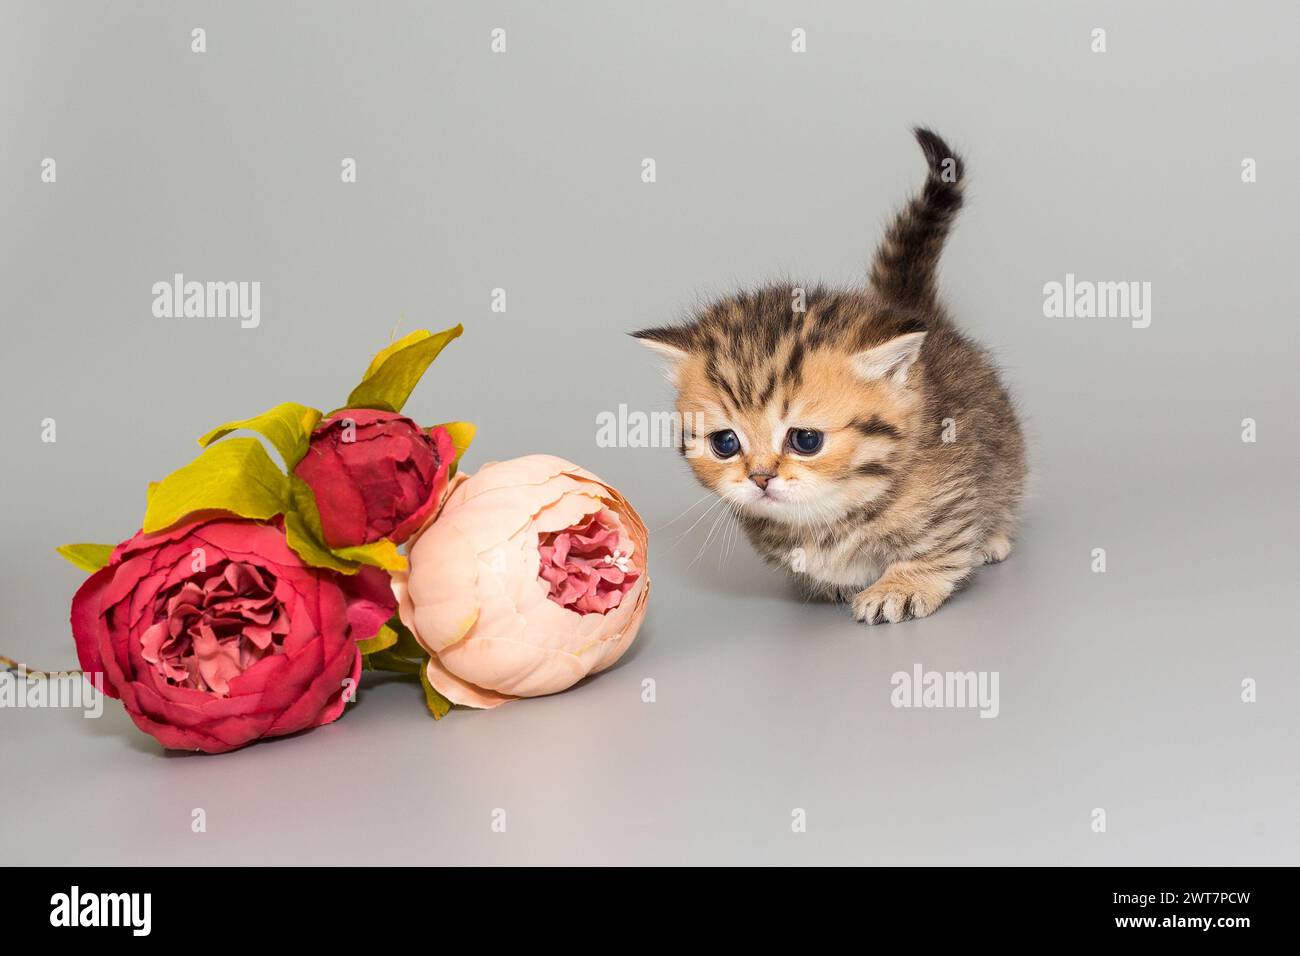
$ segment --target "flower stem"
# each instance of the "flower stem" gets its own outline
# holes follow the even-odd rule
[[[400,656],[385,650],[368,655],[363,658],[364,665],[367,669],[392,671],[407,674],[419,674],[423,669],[423,664]]]
[[[0,667],[7,671],[35,679],[47,679],[51,676],[51,672],[34,669],[23,663],[7,656],[0,655]],[[56,672],[60,674],[79,674],[80,670]]]

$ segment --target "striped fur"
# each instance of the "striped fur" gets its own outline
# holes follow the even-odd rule
[[[926,184],[890,226],[874,260],[867,289],[845,291],[772,285],[712,304],[688,323],[633,333],[668,358],[684,420],[704,422],[701,433],[687,436],[684,450],[699,480],[729,500],[754,546],[768,560],[791,569],[810,595],[851,602],[855,618],[872,624],[930,615],[979,565],[1002,560],[1011,550],[1026,469],[1022,435],[1010,400],[985,352],[958,332],[937,300],[935,277],[939,255],[961,201],[962,163],[936,134],[920,129],[916,134],[930,168]],[[814,455],[799,455],[788,441],[792,429],[814,429],[825,434],[823,447]],[[711,451],[708,435],[730,429],[740,438],[741,453],[725,461]],[[795,310],[801,291],[805,311]]]

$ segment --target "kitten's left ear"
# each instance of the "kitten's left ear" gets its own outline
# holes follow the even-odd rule
[[[665,360],[665,373],[672,384],[677,385],[678,373],[681,365],[688,356],[691,337],[690,328],[668,326],[641,330],[630,334]]]
[[[927,332],[921,331],[898,336],[882,344],[856,354],[852,360],[854,368],[861,377],[872,380],[887,380],[897,384],[904,384],[908,372],[918,357]]]

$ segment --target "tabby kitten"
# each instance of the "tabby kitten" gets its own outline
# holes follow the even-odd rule
[[[1011,551],[1026,470],[1023,438],[1011,401],[987,355],[955,328],[936,296],[935,275],[941,248],[962,202],[963,163],[935,133],[916,129],[929,169],[924,187],[894,219],[878,251],[865,289],[844,291],[777,286],[737,294],[705,309],[687,324],[642,330],[633,334],[667,358],[682,421],[694,425],[683,433],[683,450],[699,480],[731,503],[755,548],[770,562],[790,568],[812,596],[850,601],[855,619],[868,623],[896,622],[933,613],[978,565],[1002,561]]]

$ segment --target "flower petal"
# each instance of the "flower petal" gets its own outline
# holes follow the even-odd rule
[[[440,662],[439,656],[434,654],[426,666],[426,675],[431,685],[443,696],[455,704],[482,709],[490,709],[515,698],[478,687],[465,681],[448,671]]]

